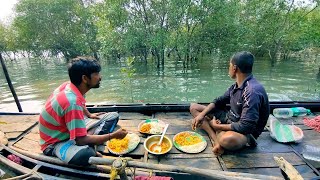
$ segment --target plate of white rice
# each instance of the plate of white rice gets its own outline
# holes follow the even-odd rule
[[[189,131],[184,131],[177,134],[173,137],[173,143],[174,145],[177,149],[187,153],[199,153],[203,151],[207,146],[207,142],[204,138],[204,137],[199,134],[195,132]]]
[[[163,131],[165,126],[165,122],[162,121],[157,119],[148,119],[139,123],[138,128],[140,133],[156,135],[157,134],[161,134]]]

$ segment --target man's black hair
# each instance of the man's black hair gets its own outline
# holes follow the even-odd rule
[[[93,73],[96,73],[101,71],[101,67],[97,60],[91,57],[87,57],[81,56],[82,57],[78,57],[71,60],[68,66],[68,72],[70,80],[74,85],[78,86],[81,84],[82,80],[82,76],[84,75],[88,77],[90,80],[92,72]]]
[[[246,51],[242,51],[237,53],[232,56],[231,61],[232,64],[237,66],[240,70],[242,73],[246,73],[247,74],[252,73],[252,69],[255,57],[254,59],[254,57],[251,53]]]

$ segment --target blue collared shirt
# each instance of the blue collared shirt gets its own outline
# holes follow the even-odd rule
[[[227,91],[221,96],[213,100],[214,105],[215,104],[216,108],[223,109],[225,108],[227,104],[230,104],[230,108],[224,121],[222,120],[223,123],[231,123],[232,130],[238,132],[242,134],[252,134],[256,138],[260,135],[264,128],[267,122],[269,116],[270,110],[268,97],[266,92],[263,86],[250,74],[244,81],[240,88],[236,83],[229,87]]]

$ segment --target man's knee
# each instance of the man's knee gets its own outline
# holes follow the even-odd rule
[[[98,135],[107,134],[113,132],[115,128],[116,127],[119,120],[119,114],[116,112],[111,112],[104,114],[104,115],[101,119],[102,123],[97,127],[93,133],[93,134]]]
[[[195,103],[191,103],[189,109],[191,114],[195,116],[197,115],[201,112],[206,108],[206,106],[199,104]]]
[[[85,166],[89,164],[88,162],[89,158],[96,155],[96,154],[95,150],[91,147],[87,145],[81,146],[76,145],[75,141],[73,140],[68,140],[70,141],[61,142],[54,146],[54,155],[64,162],[70,164],[82,166]]]
[[[189,108],[190,112],[192,112],[196,110],[196,106],[199,104],[195,103],[191,103]]]
[[[243,147],[245,143],[242,139],[238,139],[240,138],[233,133],[235,132],[229,131],[228,131],[223,134],[223,135],[219,137],[218,141],[220,145],[224,148],[228,150],[235,150],[239,149]]]
[[[90,157],[96,156],[96,154],[95,150],[91,147],[88,146],[87,148],[84,148],[77,152],[68,163],[69,164],[71,164],[81,166],[85,166],[89,165],[88,161]]]

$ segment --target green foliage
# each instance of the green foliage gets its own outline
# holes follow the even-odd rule
[[[97,6],[95,13],[97,17],[97,21],[95,23],[98,28],[98,34],[97,38],[101,45],[102,50],[101,53],[106,56],[110,55],[113,57],[121,58],[120,57],[125,54],[126,50],[124,47],[123,42],[124,30],[127,17],[126,13],[121,6],[124,1],[111,0]]]
[[[49,51],[53,54],[62,53],[67,59],[75,57],[79,55],[89,55],[93,53],[98,49],[95,45],[95,36],[96,34],[92,25],[90,17],[90,12],[82,5],[81,1],[75,0],[22,0],[17,4],[16,9],[17,16],[14,21],[14,26],[17,28],[19,36],[19,41],[21,45],[21,50],[33,51],[34,52]]]
[[[172,54],[181,59],[187,61],[198,58],[201,53],[203,55],[230,54],[236,51],[243,50],[250,50],[259,55],[269,54],[273,59],[278,52],[296,51],[305,48],[306,44],[301,42],[301,37],[299,24],[305,20],[304,13],[311,11],[310,6],[305,7],[295,5],[294,1],[278,0],[280,1],[268,0],[239,1],[235,0],[228,1],[212,0],[197,1],[189,0],[144,1],[146,0],[127,1],[124,0],[120,1],[105,1],[102,5],[105,12],[99,14],[98,26],[101,33],[99,33],[103,45],[101,50],[110,54],[116,53],[117,58],[129,56],[140,57],[145,60],[149,53],[158,60],[158,68],[164,61],[166,52],[168,57]],[[308,23],[310,25],[315,26],[315,24]]]
[[[129,86],[129,88],[124,88],[124,89],[128,89],[130,92],[131,97],[131,101],[134,102],[133,91],[132,84],[132,80],[136,71],[136,70],[133,65],[134,65],[134,58],[130,57],[129,56],[126,60],[126,67],[121,68],[121,73],[123,74],[124,78],[124,80],[122,80],[122,83],[127,87]]]
[[[102,2],[78,0],[20,0],[16,8],[16,16],[12,27],[4,28],[0,26],[0,34],[4,34],[0,40],[1,48],[8,51],[27,51],[39,55],[45,51],[55,55],[61,53],[68,59],[80,55],[92,55],[97,58],[99,54],[120,60],[124,58],[131,57],[147,63],[149,59],[156,60],[157,67],[163,67],[166,58],[172,56],[176,59],[186,62],[198,59],[202,56],[232,55],[235,51],[246,50],[252,51],[257,56],[269,55],[273,59],[280,54],[288,54],[308,48],[320,46],[319,38],[320,34],[318,26],[320,20],[319,1],[258,0],[243,1],[235,0],[130,0],[106,0]]]
[[[1,52],[6,50],[6,38],[5,40],[6,33],[6,29],[4,25],[0,23],[0,54]]]
[[[306,20],[301,23],[302,27],[302,35],[299,40],[301,40],[304,44],[305,47],[315,47],[319,48],[320,46],[320,30],[319,26],[320,22],[320,9],[316,9],[316,10],[312,12],[305,17]]]
[[[4,25],[0,23],[0,52],[10,51],[15,52],[17,51],[17,46],[19,46],[17,39],[17,32],[12,28],[14,27],[7,27]]]

